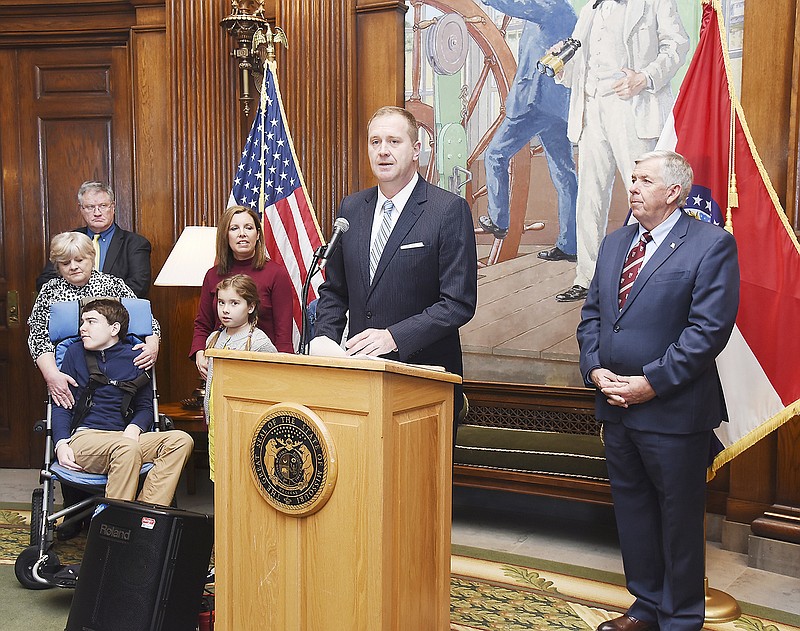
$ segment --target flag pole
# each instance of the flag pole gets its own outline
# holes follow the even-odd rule
[[[705,606],[705,623],[710,624],[731,622],[738,619],[741,615],[741,609],[736,599],[727,593],[709,586],[707,574],[704,578]],[[734,95],[730,93],[730,82],[728,82],[731,100],[730,137],[730,144],[728,160],[728,191],[726,209],[725,228],[728,232],[733,233],[733,229],[731,217],[731,207],[738,207],[738,196],[736,181],[734,160],[735,124],[735,112]],[[711,5],[717,19],[721,39],[725,36],[722,21],[721,8],[719,0],[702,0],[702,5]],[[707,517],[704,517],[704,567],[707,567],[707,547],[708,543],[706,538],[707,528]],[[727,44],[723,41],[724,50],[727,50]]]
[[[708,578],[705,576],[705,623],[711,624],[731,622],[737,620],[741,615],[741,610],[737,601],[731,596],[724,591],[708,587]]]
[[[736,599],[727,593],[717,589],[709,587],[709,583],[707,575],[704,578],[705,604],[705,623],[710,624],[731,622],[738,619],[741,615],[741,609]],[[707,516],[704,520],[704,537],[705,545],[704,550],[707,548],[708,543],[706,539],[707,527]],[[704,552],[704,566],[707,567],[707,554]]]
[[[308,294],[311,288],[311,279],[322,270],[319,263],[325,249],[325,245],[320,245],[315,251],[307,272],[300,295],[300,341],[297,348],[297,355],[308,355],[310,338],[310,329],[308,315]],[[289,42],[283,29],[278,26],[275,27],[275,34],[267,24],[267,62],[272,70],[273,76],[277,76],[277,64],[275,58],[275,44],[283,44],[284,49],[289,50]],[[277,78],[276,80],[276,92],[277,90]]]
[[[725,228],[729,233],[733,234],[732,216],[732,208],[738,208],[739,204],[736,176],[735,152],[736,148],[736,96],[729,80],[728,86],[731,105],[730,109],[729,140],[728,173],[729,177],[728,182],[728,190],[725,223]],[[723,48],[723,51],[727,51],[726,33],[723,29],[724,21],[720,26],[720,36]],[[718,19],[722,20],[722,15],[717,8],[717,13]]]
[[[309,332],[308,299],[312,278],[322,270],[319,264],[324,252],[325,246],[321,244],[314,252],[311,263],[304,280],[300,296],[301,319],[300,332],[300,338],[297,353],[306,356],[309,352]],[[277,68],[275,50],[275,44],[283,44],[284,48],[288,50],[288,40],[283,30],[279,27],[275,27],[274,32],[268,24],[266,28],[267,32],[265,39],[266,49],[266,63],[273,72],[273,76],[277,76]],[[278,90],[276,78],[276,92]],[[262,142],[262,149],[266,144]],[[263,207],[263,194],[261,198]],[[264,161],[262,160],[262,170]]]
[[[304,293],[303,286],[307,279],[307,263],[322,244],[322,235],[305,183],[286,120],[277,77],[276,45],[288,46],[283,30],[264,24],[253,39],[253,49],[263,64],[263,75],[257,113],[252,125],[234,178],[229,204],[248,207],[260,214],[263,226],[265,242],[270,258],[287,271],[291,286],[292,320],[292,352],[296,352],[307,311],[307,300],[315,297],[323,276],[317,275]]]

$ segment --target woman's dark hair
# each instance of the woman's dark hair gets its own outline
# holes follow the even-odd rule
[[[250,208],[242,206],[233,206],[226,209],[218,221],[216,245],[217,271],[219,275],[228,274],[233,266],[234,256],[229,244],[229,229],[235,215],[241,213],[249,214],[255,225],[258,234],[252,266],[256,270],[262,269],[269,258],[266,250],[262,223],[256,211]]]

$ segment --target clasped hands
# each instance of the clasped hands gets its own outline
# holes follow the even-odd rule
[[[610,405],[627,408],[631,405],[643,403],[650,400],[657,395],[645,376],[626,376],[618,375],[607,369],[601,368],[593,369],[589,376],[591,380],[600,391],[607,397],[607,401]]]

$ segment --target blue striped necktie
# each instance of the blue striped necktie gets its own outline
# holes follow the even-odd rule
[[[386,200],[382,207],[383,215],[382,221],[378,232],[370,250],[369,268],[370,284],[371,284],[383,251],[390,235],[392,227],[392,211],[396,208],[391,200]]]

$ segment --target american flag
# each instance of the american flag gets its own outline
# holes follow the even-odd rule
[[[268,254],[273,260],[284,265],[288,271],[294,287],[294,343],[298,345],[302,320],[300,302],[303,283],[314,252],[322,243],[321,234],[296,157],[290,133],[286,125],[284,112],[276,77],[274,61],[266,64],[259,106],[235,175],[229,205],[247,206],[257,210],[262,220]],[[322,278],[319,274],[313,277],[308,300],[315,300]]]

